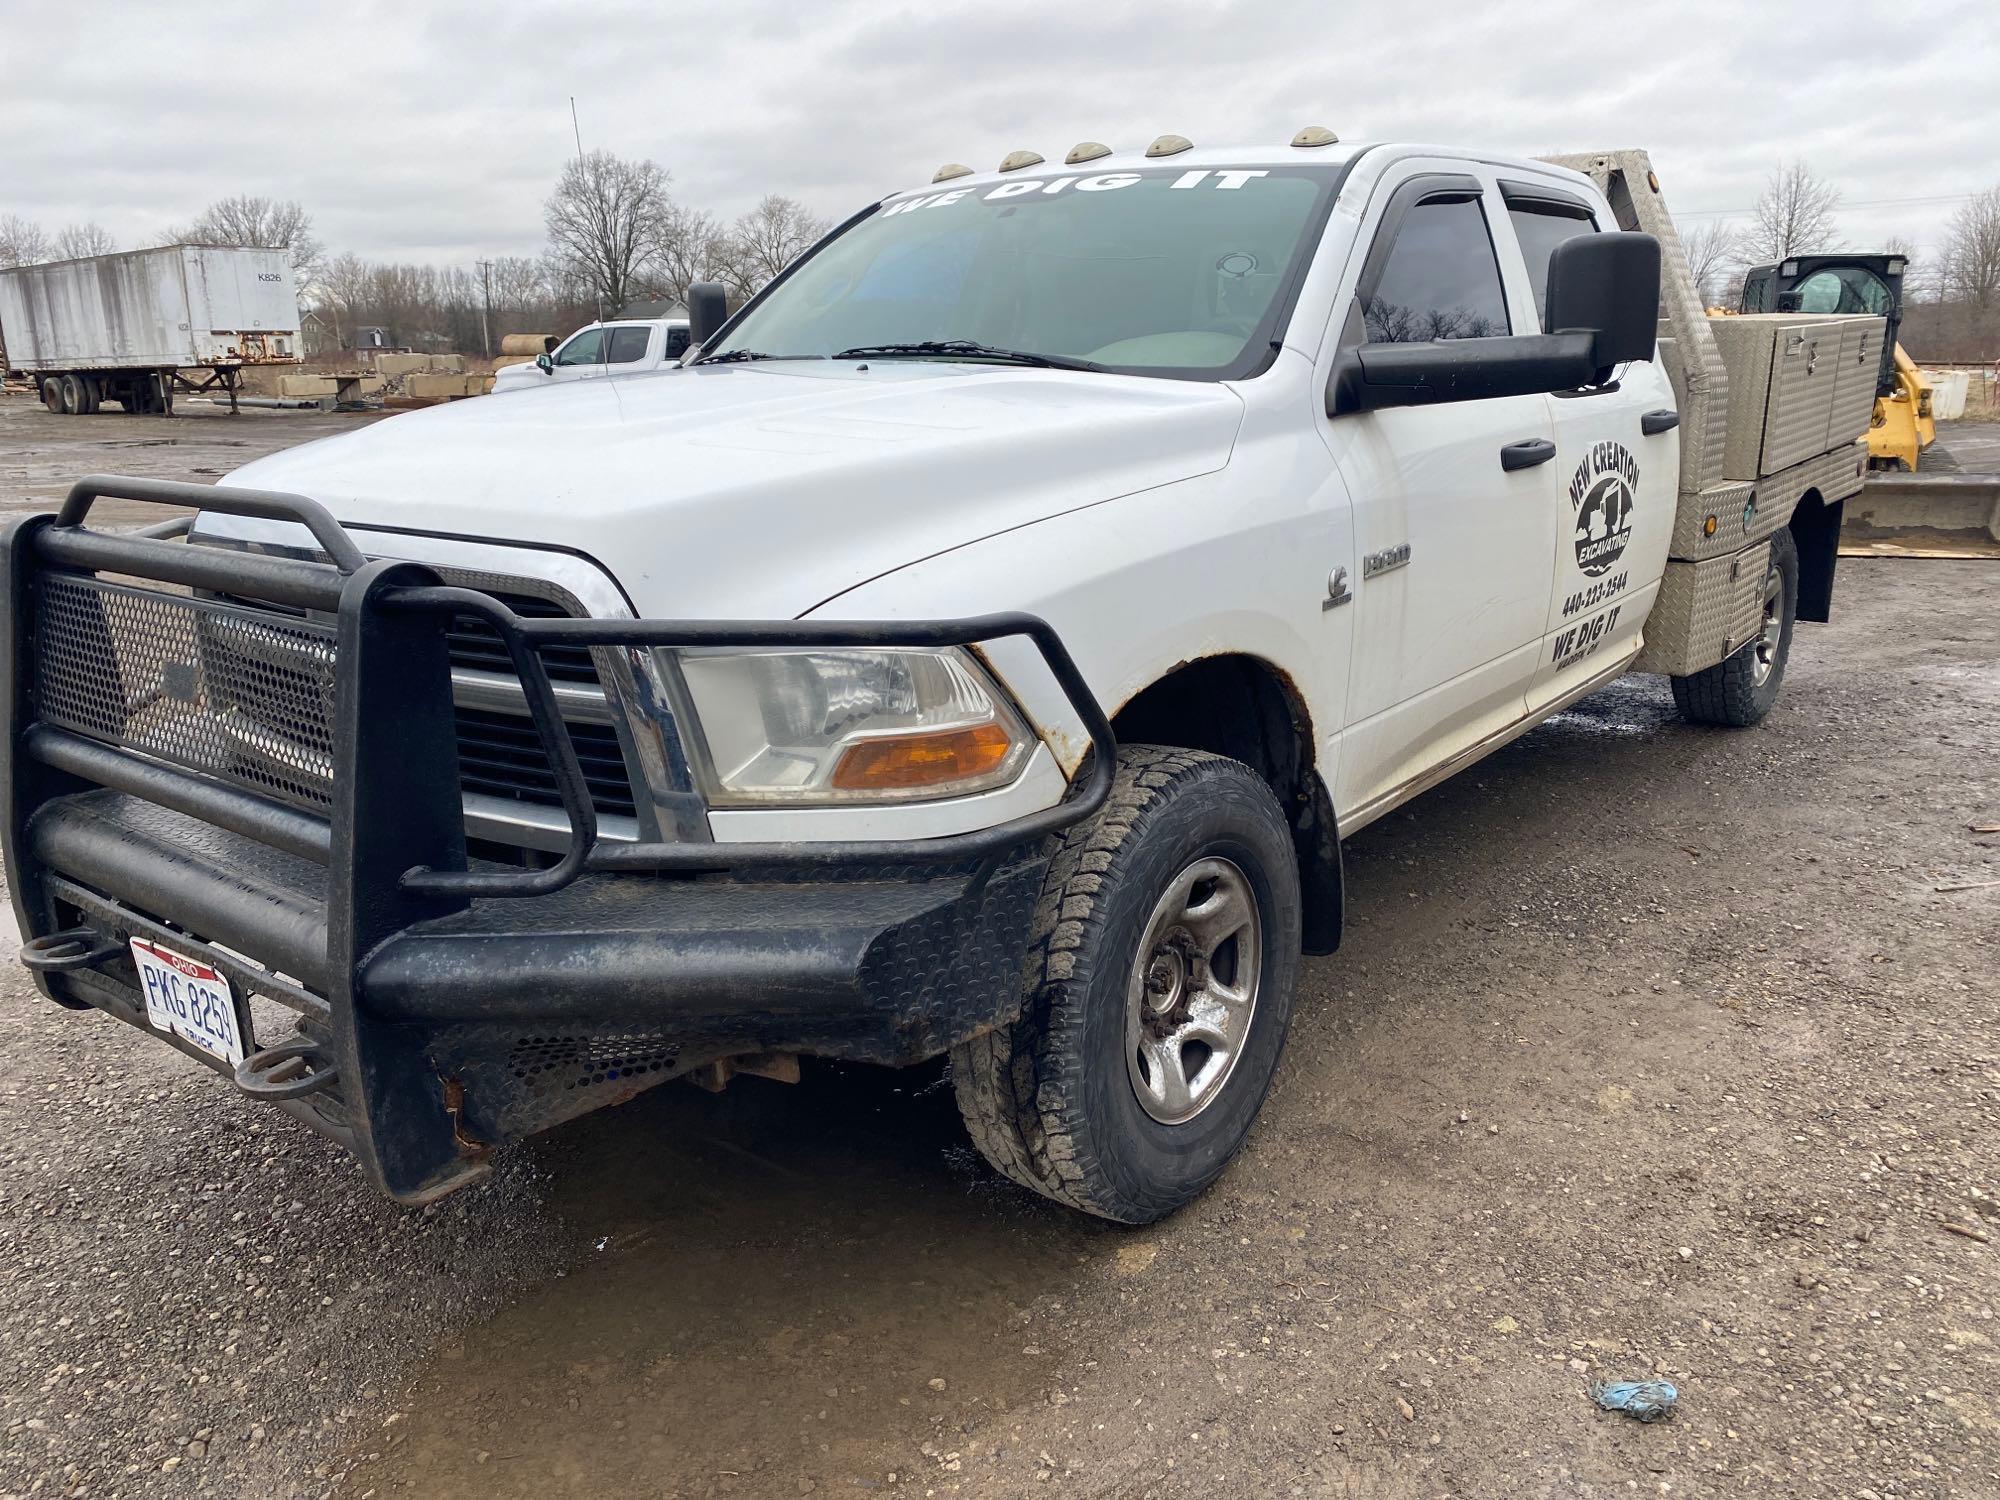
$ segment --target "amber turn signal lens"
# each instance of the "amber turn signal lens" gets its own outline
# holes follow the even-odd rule
[[[835,789],[856,791],[923,788],[979,778],[1002,766],[1013,746],[1005,727],[991,722],[946,730],[915,732],[865,741],[849,748],[841,757],[830,782]]]

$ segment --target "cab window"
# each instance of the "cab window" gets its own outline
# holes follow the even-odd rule
[[[1429,199],[1412,206],[1403,216],[1380,277],[1362,309],[1370,342],[1402,342],[1504,336],[1511,332],[1496,255],[1481,204],[1475,197]]]
[[[690,343],[690,329],[674,326],[666,331],[665,355],[670,358],[678,357],[686,351]]]
[[[644,327],[618,327],[609,331],[608,351],[605,362],[609,364],[622,364],[638,362],[644,358],[651,330]]]
[[[603,329],[589,329],[581,332],[564,344],[554,357],[554,364],[563,367],[598,364],[602,362],[603,348]]]
[[[1556,247],[1569,239],[1595,232],[1597,228],[1587,207],[1540,200],[1510,200],[1508,204],[1508,214],[1523,256],[1533,293],[1538,319],[1544,320],[1550,259]]]
[[[1819,314],[1865,314],[1885,316],[1891,312],[1893,300],[1886,284],[1873,272],[1861,266],[1819,269],[1798,283],[1799,312]]]

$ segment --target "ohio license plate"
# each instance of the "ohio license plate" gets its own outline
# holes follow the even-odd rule
[[[155,1028],[179,1037],[233,1067],[245,1058],[246,1025],[229,982],[218,970],[143,938],[134,937],[129,941],[149,1019]]]

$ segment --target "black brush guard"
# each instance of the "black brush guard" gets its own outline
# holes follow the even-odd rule
[[[147,936],[218,968],[236,987],[287,1007],[297,1033],[246,1056],[235,1083],[347,1145],[382,1189],[402,1201],[426,1202],[480,1175],[491,1148],[717,1059],[777,1049],[887,1062],[912,1062],[1011,1018],[1047,836],[1094,814],[1110,793],[1116,744],[1100,707],[1049,624],[1024,613],[932,622],[727,622],[525,618],[410,561],[368,560],[328,511],[299,495],[93,476],[75,484],[59,514],[24,517],[0,533],[8,600],[0,616],[0,836],[26,964],[49,999],[72,1008],[98,1007],[149,1031],[126,940]],[[963,646],[1028,636],[1092,737],[1085,772],[1061,804],[973,832],[928,840],[794,843],[600,842],[594,808],[538,647]],[[331,616],[326,763],[250,783],[70,712],[45,714],[37,693],[42,612],[94,590],[97,630],[113,610],[204,611],[255,646],[259,619],[174,589],[250,598]],[[540,869],[497,865],[467,857],[445,628],[453,614],[481,615],[505,641],[570,824],[567,849]],[[328,563],[183,545],[184,519],[139,535],[88,531],[83,523],[100,497],[299,522],[313,534]],[[220,1071],[226,1066],[169,1035],[161,1039]],[[317,774],[327,781],[320,803],[298,793]]]

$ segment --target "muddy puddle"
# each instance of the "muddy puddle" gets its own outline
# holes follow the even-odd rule
[[[554,1176],[552,1208],[581,1240],[571,1270],[437,1352],[343,1491],[510,1497],[558,1494],[765,1495],[877,1489],[961,1451],[988,1452],[1008,1441],[1010,1411],[1042,1397],[1051,1377],[1032,1311],[1110,1232],[1004,1189],[972,1168],[948,1090],[937,1073],[821,1068],[795,1088],[742,1078],[718,1098],[676,1084],[558,1133],[537,1149]]]

